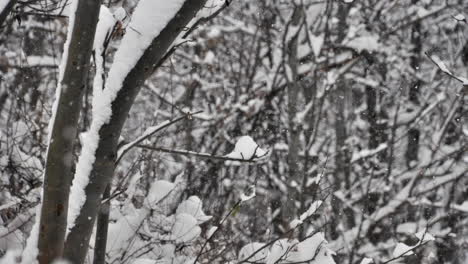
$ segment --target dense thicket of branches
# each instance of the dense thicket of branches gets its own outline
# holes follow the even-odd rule
[[[237,263],[240,248],[253,241],[271,241],[279,237],[306,239],[313,229],[323,231],[337,263],[360,263],[365,256],[380,264],[393,259],[396,243],[416,244],[415,233],[426,229],[436,240],[412,250],[417,254],[394,260],[404,263],[466,263],[468,227],[468,111],[466,106],[468,79],[467,2],[460,0],[431,0],[291,1],[269,0],[226,2],[207,0],[203,8],[214,10],[222,2],[224,10],[203,22],[183,27],[195,14],[180,18],[176,27],[152,44],[165,49],[148,51],[136,67],[123,95],[112,106],[118,120],[116,127],[107,126],[100,144],[108,140],[114,155],[108,167],[98,170],[104,161],[94,167],[92,182],[102,181],[86,190],[98,201],[89,211],[93,220],[88,228],[89,234],[101,205],[109,205],[99,215],[95,259],[112,263],[130,263],[139,258],[155,259],[168,242],[155,234],[164,233],[161,215],[177,215],[177,205],[198,196],[204,204],[203,211],[214,218],[198,221],[203,231],[218,225],[215,238],[203,234],[191,243],[174,242],[177,254],[193,256],[201,263]],[[66,1],[25,1],[17,0],[6,16],[0,11],[0,225],[0,251],[23,249],[33,224],[42,189],[52,105],[58,81],[58,67],[67,30]],[[238,138],[249,134],[270,156],[261,162],[237,162],[214,158],[231,152]],[[98,67],[94,53],[80,106],[79,132],[87,132],[92,121],[93,79]],[[171,202],[141,213],[154,198],[155,185],[162,180],[175,182],[174,193],[167,194]],[[125,31],[141,32],[123,22],[114,33],[104,54],[104,69],[109,69]],[[81,236],[83,228],[79,226],[69,237],[69,256],[78,247],[90,256],[85,260],[91,263],[94,239]],[[319,212],[294,231],[289,233],[290,222],[318,200],[324,200]],[[112,244],[115,234],[106,235],[107,223],[115,233],[123,219],[134,224],[125,244]],[[134,144],[129,151],[117,152],[117,148],[137,139],[150,127],[158,125],[172,119],[171,125]],[[103,1],[112,11],[123,5],[130,17],[138,0]],[[73,162],[69,173],[73,176],[85,133],[74,137]],[[256,197],[238,206],[239,195],[252,185],[256,186]],[[173,45],[179,31],[188,30],[189,36]],[[110,180],[103,202],[98,200]],[[109,238],[107,245],[102,243],[102,237]],[[89,215],[81,215],[83,224]]]

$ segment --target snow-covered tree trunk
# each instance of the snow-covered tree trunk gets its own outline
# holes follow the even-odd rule
[[[172,4],[181,4],[180,8],[176,11],[168,21],[146,21],[147,25],[140,25],[144,27],[162,27],[161,31],[152,39],[150,44],[138,59],[134,67],[130,68],[124,77],[121,87],[114,87],[108,82],[102,96],[108,96],[107,91],[115,98],[103,98],[103,100],[110,100],[111,106],[111,115],[109,121],[100,123],[95,121],[94,115],[90,133],[97,133],[98,140],[94,155],[94,160],[88,165],[92,166],[88,176],[86,170],[83,175],[76,175],[78,185],[82,184],[84,189],[84,197],[77,197],[84,200],[82,205],[78,206],[78,211],[65,242],[64,257],[74,263],[83,263],[87,253],[90,238],[96,217],[101,205],[102,195],[106,187],[111,181],[115,166],[118,140],[122,129],[135,98],[144,82],[161,64],[165,54],[185,27],[190,21],[205,4],[206,0],[193,0],[189,1],[177,1]],[[113,68],[118,62],[117,67],[122,66],[126,61],[127,57],[134,54],[120,54],[124,57],[118,58],[116,53]],[[112,67],[108,76],[110,81],[113,73]],[[139,3],[150,5],[151,2],[144,1]],[[139,19],[134,17],[131,22]],[[125,37],[121,45],[125,44]],[[157,1],[163,4],[168,5],[164,2]],[[81,181],[88,182],[83,185]],[[122,50],[121,46],[117,53]],[[118,73],[118,69],[113,69]],[[86,148],[91,146],[83,146]]]
[[[5,21],[8,15],[9,15],[17,1],[18,0],[3,0],[1,1],[0,2],[0,28],[2,28]]]
[[[82,97],[88,71],[96,27],[99,15],[101,1],[89,0],[75,0],[72,4],[72,12],[69,21],[69,31],[63,53],[59,84],[57,88],[50,133],[44,177],[43,198],[40,220],[38,247],[39,251],[38,259],[41,264],[47,264],[51,262],[62,254],[67,221],[67,215],[69,192],[72,179],[73,150],[76,136]]]

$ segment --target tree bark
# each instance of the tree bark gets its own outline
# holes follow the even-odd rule
[[[73,162],[72,158],[77,129],[83,91],[87,76],[96,27],[100,9],[100,1],[90,0],[78,0],[75,19],[73,27],[69,45],[63,48],[68,50],[68,55],[65,62],[64,74],[58,87],[60,95],[56,100],[58,104],[53,122],[47,154],[44,177],[43,201],[41,210],[39,239],[38,243],[39,253],[38,259],[40,264],[48,264],[62,255],[67,219],[68,200],[72,175],[71,169]]]
[[[108,227],[110,208],[110,202],[108,199],[110,196],[111,184],[108,184],[104,192],[103,197],[103,201],[105,200],[100,209],[99,214],[97,219],[96,232],[95,244],[94,253],[93,264],[105,264],[106,251],[107,245]]]
[[[123,85],[112,104],[112,115],[110,121],[102,127],[99,131],[100,140],[95,154],[96,159],[94,163],[90,176],[89,183],[85,188],[86,200],[79,215],[75,221],[75,225],[70,231],[65,242],[64,257],[74,263],[83,263],[87,253],[90,238],[96,217],[101,205],[101,200],[104,190],[110,182],[114,171],[118,140],[123,126],[135,98],[144,82],[161,64],[162,60],[176,38],[195,15],[204,5],[207,0],[193,0],[186,1],[178,12],[169,22],[157,37],[153,41],[150,46],[144,53],[135,66],[125,78]]]

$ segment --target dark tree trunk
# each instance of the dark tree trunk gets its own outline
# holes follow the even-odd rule
[[[104,202],[101,206],[98,217],[97,222],[96,231],[96,235],[94,253],[93,264],[105,264],[106,251],[107,245],[108,227],[110,208],[110,202],[108,199],[110,196],[111,184],[108,184],[104,192],[103,197],[103,202]]]
[[[39,239],[38,243],[39,253],[38,259],[40,264],[49,264],[55,259],[62,256],[67,220],[68,202],[70,186],[72,179],[73,152],[77,129],[83,91],[88,71],[93,42],[100,9],[100,1],[92,0],[78,0],[76,15],[71,36],[68,47],[68,55],[61,83],[57,107],[50,137],[46,161],[44,177],[44,193],[40,220]]]
[[[420,56],[422,48],[421,33],[421,22],[415,22],[412,29],[411,36],[411,42],[413,46],[413,52],[410,63],[414,71],[419,71],[420,63]],[[419,128],[411,128],[408,132],[407,149],[405,155],[407,166],[411,168],[411,163],[418,160],[419,143],[420,133]],[[415,106],[419,106],[420,105],[419,101],[420,87],[422,83],[418,79],[412,83],[410,85],[408,97],[410,102]],[[419,0],[412,0],[412,4],[416,5]],[[416,109],[412,110],[416,112]]]

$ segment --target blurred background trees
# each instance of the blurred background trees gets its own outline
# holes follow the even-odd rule
[[[452,76],[467,76],[467,3],[459,0],[427,0],[297,1],[260,0],[256,1],[232,1],[220,15],[200,26],[190,36],[191,40],[178,47],[145,83],[132,108],[122,133],[121,143],[133,141],[148,128],[187,112],[204,111],[170,127],[163,132],[148,138],[141,145],[207,153],[220,156],[231,152],[238,137],[248,134],[272,154],[267,163],[241,164],[135,147],[117,165],[110,190],[110,226],[128,218],[135,220],[135,209],[144,209],[156,181],[184,182],[174,200],[183,201],[194,195],[202,200],[204,213],[214,217],[200,225],[204,232],[217,225],[232,208],[246,187],[256,185],[256,196],[225,221],[224,226],[208,244],[209,250],[198,261],[205,263],[225,263],[236,259],[241,247],[253,241],[268,241],[287,232],[291,221],[317,200],[325,200],[319,214],[302,226],[293,237],[304,239],[312,228],[323,230],[338,263],[359,263],[366,256],[380,263],[390,259],[397,242],[415,244],[414,234],[426,228],[436,239],[427,246],[416,249],[418,257],[408,256],[407,263],[465,263],[467,259],[467,215],[468,131],[465,87]],[[39,200],[47,146],[47,131],[58,75],[58,66],[67,31],[66,1],[25,1],[17,0],[6,16],[0,11],[0,120],[1,124],[0,139],[0,247],[3,253],[14,248],[22,249],[31,227]],[[120,251],[108,245],[106,260],[113,263],[129,263],[157,244],[141,226],[148,226],[153,233],[161,223],[157,213],[152,211],[136,219],[134,233],[128,239],[127,250]],[[78,130],[85,132],[90,126],[94,68],[94,60],[84,93]],[[138,1],[103,1],[112,11],[122,6],[130,15]],[[109,67],[123,31],[113,37],[106,54]],[[202,235],[193,245],[200,247],[206,237]],[[79,135],[74,158],[75,162],[80,152]],[[175,212],[177,206],[168,206],[165,213]],[[136,240],[140,248],[129,245]]]

